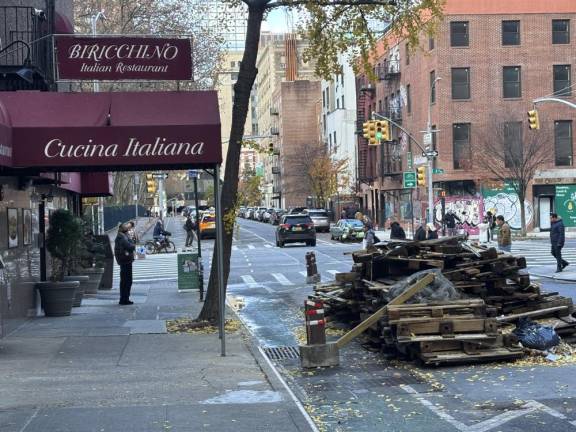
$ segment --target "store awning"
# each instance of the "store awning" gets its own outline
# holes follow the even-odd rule
[[[211,167],[222,162],[220,124],[217,95],[214,91],[193,92],[142,92],[86,93],[10,92],[0,93],[0,164],[17,168],[35,168],[51,171],[98,171],[189,168],[194,167]]]
[[[84,171],[81,175],[81,193],[83,197],[88,197],[113,196],[113,184],[112,173],[104,172],[88,173]]]

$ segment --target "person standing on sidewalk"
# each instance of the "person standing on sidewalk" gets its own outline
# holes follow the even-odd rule
[[[192,246],[196,239],[195,228],[196,228],[194,223],[191,217],[191,215],[188,215],[185,222],[184,227],[185,230],[187,235],[186,238],[185,246],[187,247],[191,247]]]
[[[500,251],[511,252],[511,230],[510,225],[506,223],[504,218],[501,214],[496,217],[496,223],[499,227],[498,238],[498,247]]]
[[[562,219],[561,220],[555,212],[550,214],[551,227],[550,231],[551,249],[551,254],[556,258],[557,262],[557,268],[556,272],[562,272],[565,267],[570,264],[562,258],[562,248],[564,247],[565,239],[565,228]]]
[[[130,305],[134,303],[130,299],[130,295],[132,283],[132,268],[134,257],[135,246],[128,234],[131,226],[128,222],[124,224],[120,225],[118,233],[116,238],[114,251],[117,263],[120,267],[120,298],[119,305]]]

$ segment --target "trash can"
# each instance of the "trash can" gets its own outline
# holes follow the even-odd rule
[[[183,291],[200,290],[201,264],[197,253],[182,252],[184,253],[178,253],[177,257],[178,273],[178,290],[179,292]]]

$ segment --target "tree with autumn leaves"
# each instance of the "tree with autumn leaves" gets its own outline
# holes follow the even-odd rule
[[[245,48],[237,80],[234,86],[234,96],[231,127],[222,194],[222,206],[229,215],[234,212],[237,203],[240,154],[252,89],[258,72],[256,65],[262,23],[267,13],[275,9],[284,8],[298,12],[301,17],[300,30],[310,43],[304,56],[315,61],[317,76],[329,79],[333,73],[341,72],[337,57],[343,53],[350,53],[355,67],[372,74],[370,60],[382,35],[374,32],[372,23],[389,22],[388,33],[407,40],[412,47],[416,47],[422,35],[433,33],[442,13],[443,0],[225,0],[232,6],[244,6],[248,11],[248,18]],[[207,297],[198,319],[214,323],[218,318],[219,301],[217,268],[212,267],[210,275]],[[226,284],[230,270],[230,263],[233,229],[227,229],[224,238],[224,284]],[[213,263],[218,259],[215,249]]]

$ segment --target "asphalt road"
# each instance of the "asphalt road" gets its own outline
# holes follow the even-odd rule
[[[509,363],[427,369],[407,363],[387,360],[380,354],[367,351],[355,342],[342,351],[341,367],[302,372],[297,359],[288,355],[274,362],[317,423],[322,431],[427,431],[450,432],[520,431],[525,432],[549,430],[555,432],[576,430],[576,391],[575,366],[571,364],[542,366]],[[262,347],[296,347],[303,333],[303,317],[301,305],[313,288],[305,284],[305,252],[316,251],[317,262],[323,281],[333,279],[333,273],[351,270],[351,258],[342,254],[354,250],[359,245],[331,242],[328,234],[319,234],[316,248],[291,244],[282,249],[275,246],[274,226],[240,219],[240,227],[233,248],[228,294],[231,299],[244,304],[238,313]],[[542,264],[547,241],[534,240],[520,244],[527,253],[528,264],[535,268]],[[555,283],[542,279],[543,288],[573,296],[574,285]],[[576,245],[569,242],[566,249]]]

